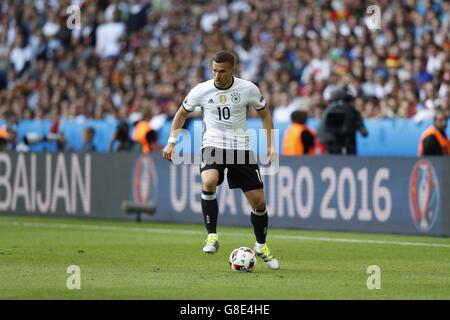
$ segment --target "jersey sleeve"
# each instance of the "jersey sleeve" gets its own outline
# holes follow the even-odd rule
[[[248,105],[254,108],[258,111],[263,109],[265,107],[266,103],[266,102],[258,87],[254,84],[252,82],[252,84],[249,91],[248,100]]]
[[[202,107],[201,102],[201,94],[198,86],[196,86],[190,91],[184,100],[182,105],[184,109],[188,112],[193,112],[196,107]]]

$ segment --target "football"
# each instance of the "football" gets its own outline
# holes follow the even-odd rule
[[[257,260],[255,253],[253,250],[247,247],[240,247],[233,250],[230,255],[229,260],[231,270],[241,272],[252,272],[255,268]]]

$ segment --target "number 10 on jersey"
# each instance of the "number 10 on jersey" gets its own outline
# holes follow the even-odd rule
[[[222,119],[228,120],[230,117],[230,111],[229,107],[223,107],[222,109],[219,107],[217,107],[219,118],[219,120],[223,120]]]

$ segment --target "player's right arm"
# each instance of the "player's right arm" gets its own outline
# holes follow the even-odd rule
[[[178,130],[182,128],[190,112],[186,111],[186,109],[182,106],[181,106],[176,113],[173,120],[171,127],[170,133],[169,140],[167,144],[164,148],[162,152],[164,159],[171,161],[172,159],[172,153],[175,146],[176,137],[178,132]]]

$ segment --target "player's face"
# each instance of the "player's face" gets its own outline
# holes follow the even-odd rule
[[[222,63],[216,63],[214,60],[212,63],[212,71],[215,85],[220,88],[226,88],[230,85],[232,81],[233,71],[233,66],[229,63],[228,62]]]

